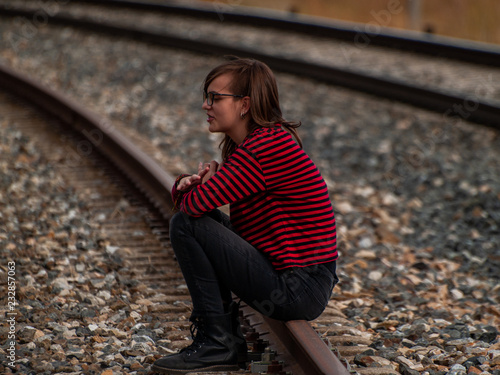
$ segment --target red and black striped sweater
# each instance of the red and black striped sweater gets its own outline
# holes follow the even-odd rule
[[[179,202],[178,208],[190,216],[197,217],[226,204],[230,204],[230,220],[240,236],[266,255],[277,270],[293,267],[303,267],[332,261],[338,258],[336,247],[336,223],[326,184],[317,168],[308,156],[293,139],[293,137],[279,125],[269,128],[259,128],[249,134],[217,172],[209,180],[187,192],[178,192],[175,185],[172,192],[174,201]]]

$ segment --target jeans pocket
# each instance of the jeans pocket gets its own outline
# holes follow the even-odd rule
[[[331,297],[332,291],[334,287],[335,283],[334,277],[328,270],[323,270],[310,275],[309,282],[307,287],[310,298],[310,302],[311,306],[315,306],[313,315],[316,315],[308,320],[314,319],[322,313],[326,307]]]
[[[282,320],[302,319],[307,320],[312,320],[318,317],[324,310],[331,296],[335,281],[332,272],[323,267],[316,267],[307,269],[301,268],[292,269],[285,272],[283,276],[283,280],[287,286],[287,299],[286,303],[280,305],[279,309],[283,315],[275,317]]]

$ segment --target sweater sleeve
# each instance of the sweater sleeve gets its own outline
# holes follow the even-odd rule
[[[189,174],[180,174],[176,179],[174,184],[173,185],[171,193],[172,199],[174,203],[174,209],[178,209],[182,197],[186,192],[183,191],[179,191],[177,188],[178,183],[182,178],[190,176]]]
[[[241,145],[222,166],[221,169],[203,184],[197,186],[180,197],[180,210],[193,217],[198,217],[218,207],[238,201],[262,191],[266,189],[265,179],[260,164],[251,151]]]

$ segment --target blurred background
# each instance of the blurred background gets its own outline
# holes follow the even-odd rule
[[[308,15],[325,17],[334,19],[368,24],[386,27],[429,32],[440,35],[483,42],[500,44],[500,0],[307,0],[205,0],[224,11],[230,7],[245,6],[259,7]]]

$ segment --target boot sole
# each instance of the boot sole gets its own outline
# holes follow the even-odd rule
[[[178,375],[198,372],[221,371],[237,371],[241,368],[237,365],[216,365],[199,368],[187,369],[172,369],[153,365],[151,369],[152,373],[157,372],[164,374]]]
[[[238,354],[238,367],[241,369],[246,369],[247,367],[247,355],[242,355]]]

